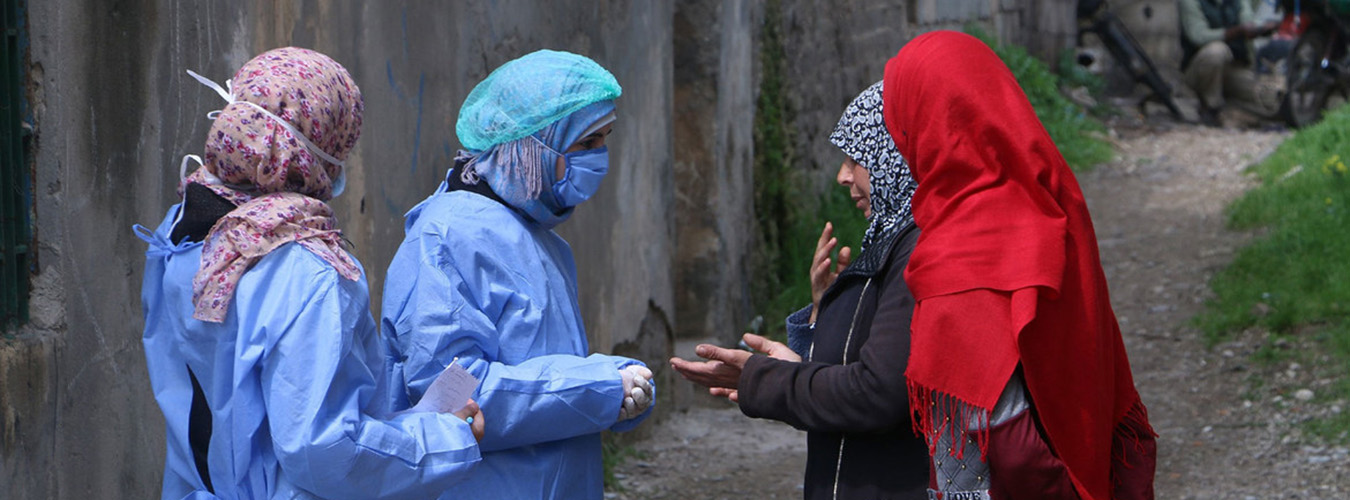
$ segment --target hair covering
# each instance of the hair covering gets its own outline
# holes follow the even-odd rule
[[[461,174],[461,179],[467,184],[475,184],[480,176],[504,202],[522,212],[536,222],[550,228],[566,220],[575,207],[565,207],[551,189],[542,189],[542,185],[552,187],[557,181],[555,164],[559,154],[596,129],[596,125],[612,119],[615,108],[613,101],[601,101],[587,106],[570,114],[527,137],[498,145],[471,158]],[[528,150],[530,154],[519,154]]]
[[[333,266],[345,279],[358,279],[361,271],[344,249],[331,208],[322,201],[331,198],[334,183],[344,167],[316,157],[280,120],[284,120],[316,147],[340,161],[345,161],[359,136],[363,109],[361,93],[346,69],[329,57],[307,49],[288,47],[267,51],[244,64],[232,78],[229,92],[233,101],[217,114],[206,141],[204,165],[185,180],[206,186],[239,206],[217,222],[205,239],[201,265],[193,283],[196,320],[223,322],[238,281],[256,261],[287,242],[297,242]]]
[[[882,93],[883,81],[878,81],[865,90],[848,105],[829,138],[830,142],[855,161],[863,165],[869,172],[871,218],[859,251],[864,251],[892,231],[903,228],[912,221],[911,198],[917,185],[904,158],[899,152],[884,123]]]
[[[913,198],[913,217],[922,231],[904,276],[917,301],[912,321],[912,351],[907,373],[917,429],[931,437],[940,432],[962,433],[933,415],[941,398],[985,421],[1019,362],[1038,416],[1051,445],[1066,465],[1079,494],[1086,500],[1112,498],[1113,444],[1128,433],[1138,448],[1143,432],[1152,436],[1145,409],[1134,386],[1119,329],[1111,308],[1091,221],[1078,184],[1008,68],[984,43],[967,34],[939,31],[916,37],[885,65],[885,121],[902,154],[909,160],[919,186]],[[987,431],[978,433],[981,447],[986,446]]]
[[[462,145],[470,151],[483,151],[493,146],[528,136],[588,105],[599,101],[615,99],[621,95],[621,88],[612,74],[588,57],[562,51],[539,50],[503,64],[475,87],[462,105],[456,125],[456,133]]]
[[[524,212],[537,222],[551,227],[565,220],[572,213],[543,188],[557,182],[554,165],[558,156],[583,136],[614,120],[615,100],[622,91],[612,74],[587,57],[562,51],[539,50],[503,64],[473,88],[462,107],[456,125],[457,136],[467,151],[460,154],[469,159],[460,173],[462,182],[472,185],[485,178],[494,192],[510,205]]]
[[[590,58],[562,51],[539,50],[508,62],[496,69],[470,92],[461,108],[456,124],[456,134],[462,145],[475,158],[462,174],[466,183],[476,183],[476,174],[493,168],[504,169],[524,183],[524,198],[534,198],[542,189],[539,167],[547,153],[542,144],[528,138],[565,117],[598,102],[615,100],[623,92],[613,75]],[[492,164],[480,164],[478,158],[491,151]]]

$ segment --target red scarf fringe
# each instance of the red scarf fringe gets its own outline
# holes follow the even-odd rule
[[[1142,454],[1146,451],[1143,442],[1143,437],[1156,438],[1158,435],[1149,422],[1148,413],[1141,399],[1136,401],[1117,424],[1113,432],[1113,438],[1120,438],[1131,445],[1138,454]],[[1123,448],[1114,452],[1113,461],[1121,464],[1126,468],[1133,468],[1128,459],[1129,455]],[[1140,436],[1141,431],[1146,432],[1147,436]]]
[[[983,408],[951,395],[939,392],[911,381],[907,383],[910,403],[914,416],[912,420],[914,432],[924,437],[928,445],[930,455],[936,455],[938,438],[945,433],[951,437],[950,443],[958,444],[945,452],[958,459],[963,458],[966,439],[971,432],[969,424],[974,420],[974,429],[975,441],[983,457],[988,455],[991,409]]]

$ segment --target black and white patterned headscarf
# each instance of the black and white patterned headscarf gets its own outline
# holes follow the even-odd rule
[[[882,83],[880,80],[865,90],[849,104],[829,138],[830,142],[868,170],[871,192],[869,200],[872,214],[861,244],[860,254],[875,242],[912,222],[910,202],[917,184],[913,178],[907,163],[898,150],[884,123],[882,93]]]

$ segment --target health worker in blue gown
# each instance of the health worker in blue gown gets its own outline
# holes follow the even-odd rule
[[[409,406],[401,388],[389,389],[393,363],[379,342],[363,269],[345,248],[327,201],[343,189],[344,163],[359,136],[363,106],[360,92],[347,71],[330,57],[305,49],[283,48],[264,53],[243,65],[224,89],[192,72],[229,102],[215,117],[205,145],[205,163],[180,185],[183,202],[172,207],[154,232],[137,225],[137,233],[149,243],[142,294],[145,322],[143,341],[153,390],[166,420],[167,450],[162,499],[430,498],[467,477],[481,460],[475,434],[482,435],[483,415],[471,400],[426,412],[394,412]]]
[[[613,128],[615,101],[622,91],[612,75],[593,61],[580,55],[544,50],[505,63],[472,90],[461,109],[455,131],[467,151],[461,153],[439,188],[407,214],[405,239],[389,267],[383,298],[382,330],[401,360],[399,367],[411,401],[418,401],[434,377],[452,361],[461,364],[482,381],[474,397],[492,419],[481,442],[483,462],[471,478],[440,498],[547,499],[598,499],[602,497],[601,432],[631,430],[650,414],[653,391],[650,371],[637,359],[590,353],[577,298],[577,271],[569,244],[552,230],[569,218],[576,206],[594,195],[608,169],[606,138]]]

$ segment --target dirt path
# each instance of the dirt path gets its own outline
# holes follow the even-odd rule
[[[1138,385],[1159,435],[1158,499],[1350,499],[1350,459],[1345,445],[1327,446],[1302,435],[1298,422],[1347,407],[1346,401],[1303,400],[1294,396],[1298,389],[1317,391],[1330,383],[1321,372],[1325,363],[1261,365],[1248,358],[1265,339],[1263,331],[1245,332],[1238,340],[1206,349],[1199,333],[1187,323],[1209,295],[1206,282],[1250,236],[1224,230],[1223,207],[1253,184],[1240,171],[1271,152],[1288,133],[1135,124],[1118,126],[1119,160],[1078,177],[1093,214],[1103,262]],[[639,456],[627,459],[618,469],[622,489],[606,495],[613,499],[716,498],[799,498],[805,450],[804,435],[782,424],[746,419],[732,406],[698,408],[671,416],[635,447]]]
[[[1251,236],[1224,230],[1223,207],[1253,184],[1240,171],[1270,153],[1287,134],[1180,127],[1169,130],[1134,130],[1123,133],[1120,161],[1081,178],[1093,214],[1114,305],[1129,350],[1136,381],[1160,436],[1157,490],[1159,499],[1264,499],[1273,498],[1350,499],[1350,464],[1345,446],[1324,446],[1302,436],[1298,422],[1345,406],[1345,402],[1303,402],[1293,396],[1298,389],[1318,390],[1329,383],[1316,363],[1306,367],[1291,363],[1267,367],[1251,361],[1249,357],[1265,339],[1264,331],[1247,331],[1236,340],[1206,350],[1200,335],[1188,322],[1209,295],[1206,283]]]

